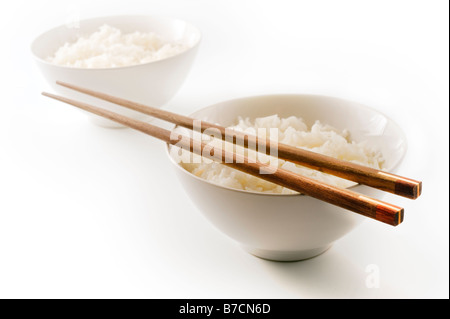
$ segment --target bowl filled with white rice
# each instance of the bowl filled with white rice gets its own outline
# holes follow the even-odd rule
[[[187,77],[195,59],[202,34],[196,27],[185,21],[173,18],[150,16],[110,16],[83,20],[69,25],[63,25],[43,33],[34,40],[31,46],[31,51],[45,79],[57,93],[105,108],[138,119],[143,117],[141,114],[104,102],[56,85],[56,80],[88,88],[156,107],[160,107],[169,101],[178,91]],[[108,127],[118,127],[117,123],[89,114],[94,123]]]
[[[326,251],[333,243],[356,227],[367,218],[355,213],[293,191],[204,158],[190,155],[174,146],[167,146],[167,152],[178,179],[195,206],[214,226],[252,254],[265,259],[281,261],[294,261],[314,257]],[[271,95],[243,98],[219,103],[202,109],[192,114],[194,118],[214,123],[253,135],[275,139],[279,142],[385,171],[395,172],[406,153],[406,139],[401,129],[390,119],[376,110],[354,102],[332,97],[312,95]],[[381,199],[384,193],[378,190],[282,160],[275,157],[269,158],[265,155],[256,155],[257,160],[342,188],[349,188],[359,193]],[[207,145],[220,145],[226,149],[232,146],[224,142],[211,140],[204,136]],[[247,156],[254,155],[251,151],[245,151]],[[187,133],[182,129],[176,128],[182,133]]]

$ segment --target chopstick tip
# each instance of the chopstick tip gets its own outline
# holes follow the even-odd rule
[[[422,182],[414,180],[403,178],[398,178],[395,183],[395,194],[411,199],[416,199],[421,195],[422,191]]]
[[[42,95],[46,97],[58,100],[61,100],[62,102],[63,98],[54,94],[50,93],[43,91],[45,92],[41,92]]]
[[[395,225],[393,226],[396,226],[402,223],[404,219],[404,208],[401,208],[399,212],[398,213],[398,223]]]
[[[420,180],[418,183],[417,190],[416,194],[417,194],[416,198],[420,196],[422,193],[422,183]]]
[[[62,86],[67,88],[71,88],[73,86],[68,83],[58,80],[57,79],[55,83],[60,86]]]
[[[404,218],[404,208],[392,205],[385,203],[381,204],[376,207],[375,219],[376,219],[387,224],[389,224],[393,226],[397,226],[403,222]]]

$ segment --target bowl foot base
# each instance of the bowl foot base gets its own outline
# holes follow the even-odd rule
[[[298,261],[307,259],[315,257],[323,253],[331,247],[331,245],[328,246],[312,249],[297,251],[285,251],[267,250],[247,247],[243,247],[244,250],[257,257],[273,261]]]

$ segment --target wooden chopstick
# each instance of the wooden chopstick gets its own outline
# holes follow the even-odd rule
[[[244,156],[223,150],[220,152],[215,152],[211,155],[213,159],[233,168],[241,171],[321,200],[393,226],[400,224],[403,220],[404,216],[404,209],[400,207],[371,198],[346,189],[341,189],[294,173],[283,169],[277,168],[258,162],[251,162]],[[203,155],[203,150],[207,145],[202,142],[200,147],[196,147],[199,143],[189,137],[177,135],[177,138],[171,138],[171,131],[140,121],[97,107],[70,99],[52,94],[43,92],[43,95],[72,105],[84,110],[103,117],[129,127],[159,139],[169,144],[181,147],[199,155]],[[260,171],[270,171],[274,174],[261,174]],[[229,161],[230,157],[234,160],[230,163]]]
[[[411,199],[415,199],[420,196],[422,188],[422,182],[383,171],[320,154],[281,143],[277,143],[278,153],[278,158],[285,160],[329,174],[333,175]],[[193,130],[196,119],[127,100],[67,83],[57,81],[57,84],[76,91],[146,114],[175,124]],[[258,151],[265,150],[268,155],[270,151],[267,145],[274,145],[275,142],[249,135],[245,133],[237,131],[233,131],[233,144],[238,140],[243,141],[244,146]],[[230,130],[222,126],[207,122],[201,121],[201,132],[211,128],[219,130],[223,140],[229,135]],[[257,142],[255,143],[249,143],[249,139]]]

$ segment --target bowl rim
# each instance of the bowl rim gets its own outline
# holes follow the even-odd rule
[[[290,93],[277,93],[275,94],[270,94],[256,95],[240,97],[228,100],[223,100],[221,101],[196,110],[187,116],[191,116],[195,113],[213,108],[224,103],[234,103],[240,101],[257,98],[295,97],[299,97],[301,96],[306,97],[329,98],[338,100],[354,104],[358,104],[359,107],[375,112],[383,116],[392,124],[396,126],[405,144],[404,151],[398,160],[387,172],[391,172],[398,168],[403,161],[408,149],[408,144],[405,133],[398,124],[385,114],[372,107],[366,105],[355,101],[338,97],[318,94]],[[287,194],[258,192],[251,190],[243,190],[217,184],[211,181],[206,180],[195,175],[183,168],[180,164],[176,162],[170,154],[170,150],[171,144],[165,142],[165,152],[171,162],[175,167],[191,177],[202,182],[207,183],[215,187],[231,191],[260,196],[308,196],[302,193]],[[346,188],[347,189],[352,189],[357,187],[366,186],[361,184],[357,183],[356,184]],[[172,129],[176,127],[175,125]]]
[[[62,65],[57,65],[46,60],[36,54],[35,49],[36,44],[46,35],[57,30],[65,27],[67,25],[63,24],[59,25],[42,32],[32,40],[29,48],[34,59],[40,63],[50,66],[63,69],[87,71],[91,72],[100,71],[110,71],[127,69],[145,66],[147,65],[160,63],[179,56],[198,47],[202,39],[202,33],[199,28],[190,22],[184,19],[161,15],[139,15],[128,14],[124,15],[118,15],[98,16],[79,20],[80,23],[91,21],[106,19],[130,18],[149,19],[163,19],[182,22],[193,28],[198,33],[198,38],[195,43],[184,50],[168,57],[153,61],[125,66],[113,67],[89,68],[77,67]]]

